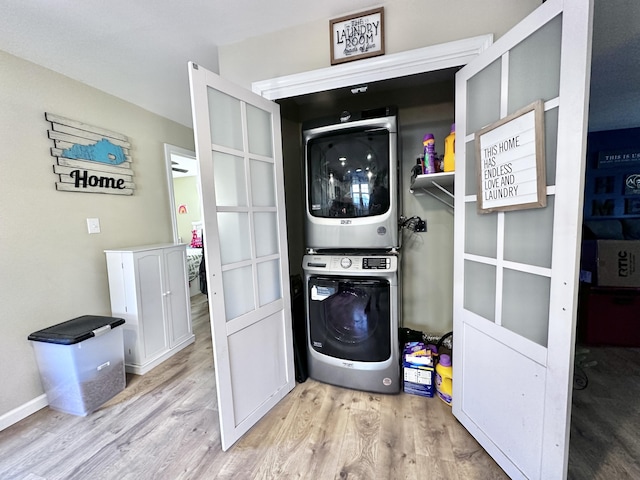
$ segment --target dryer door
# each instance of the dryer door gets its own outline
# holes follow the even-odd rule
[[[367,362],[376,362],[388,360],[391,355],[391,333],[392,323],[391,318],[390,283],[383,279],[356,279],[341,277],[310,276],[308,284],[309,331],[311,348],[321,354],[342,359]]]

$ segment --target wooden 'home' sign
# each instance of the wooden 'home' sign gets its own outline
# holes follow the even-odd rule
[[[57,191],[71,191],[87,193],[95,193],[125,195],[133,195],[135,187],[131,166],[130,145],[127,137],[121,134],[49,113],[45,113],[45,119],[52,123],[47,135],[54,143],[51,153],[56,159],[53,169],[58,178],[56,185]]]

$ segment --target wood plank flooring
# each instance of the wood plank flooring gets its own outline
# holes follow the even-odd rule
[[[226,453],[220,447],[212,354],[206,297],[199,295],[191,299],[196,342],[143,376],[128,375],[125,390],[87,418],[68,415],[45,408],[0,433],[0,478],[25,480],[86,479],[358,479],[506,479],[506,475],[453,417],[449,407],[439,400],[409,395],[379,395],[331,386],[309,379],[297,387]],[[607,432],[590,423],[604,407],[608,414],[616,408],[606,402],[628,397],[624,388],[619,391],[605,389],[595,375],[588,388],[576,395],[578,417],[572,430],[578,449],[571,454],[570,478],[639,478],[636,432],[639,402],[628,402],[625,407],[631,421],[620,425],[612,422],[616,443]],[[634,372],[619,372],[637,376],[637,354]],[[603,394],[596,398],[591,397],[591,389]],[[607,356],[612,361],[630,359]],[[597,365],[605,370],[606,362]]]
[[[588,384],[584,390],[574,390],[573,401],[568,478],[577,480],[588,479],[640,479],[640,348],[600,347],[586,347],[589,351],[584,354],[586,363],[597,362],[596,365],[577,369],[579,374],[581,369],[587,376]]]

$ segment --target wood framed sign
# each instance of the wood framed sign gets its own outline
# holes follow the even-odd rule
[[[484,213],[546,207],[546,181],[544,127],[544,106],[541,99],[531,104],[497,122],[482,129],[476,133],[476,157],[478,164],[477,172],[478,212]]]
[[[375,9],[330,20],[331,56],[331,65],[384,54],[384,8]]]

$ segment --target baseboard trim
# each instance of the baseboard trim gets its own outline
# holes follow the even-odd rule
[[[40,395],[42,396],[37,397],[22,405],[8,412],[0,417],[0,431],[5,429],[43,408],[48,406],[48,402],[45,394]]]
[[[125,369],[126,373],[130,373],[138,375],[143,375],[145,374],[178,352],[191,344],[195,342],[195,335],[191,334],[191,335],[171,349],[163,353],[159,356],[143,365],[131,364],[125,364]]]

